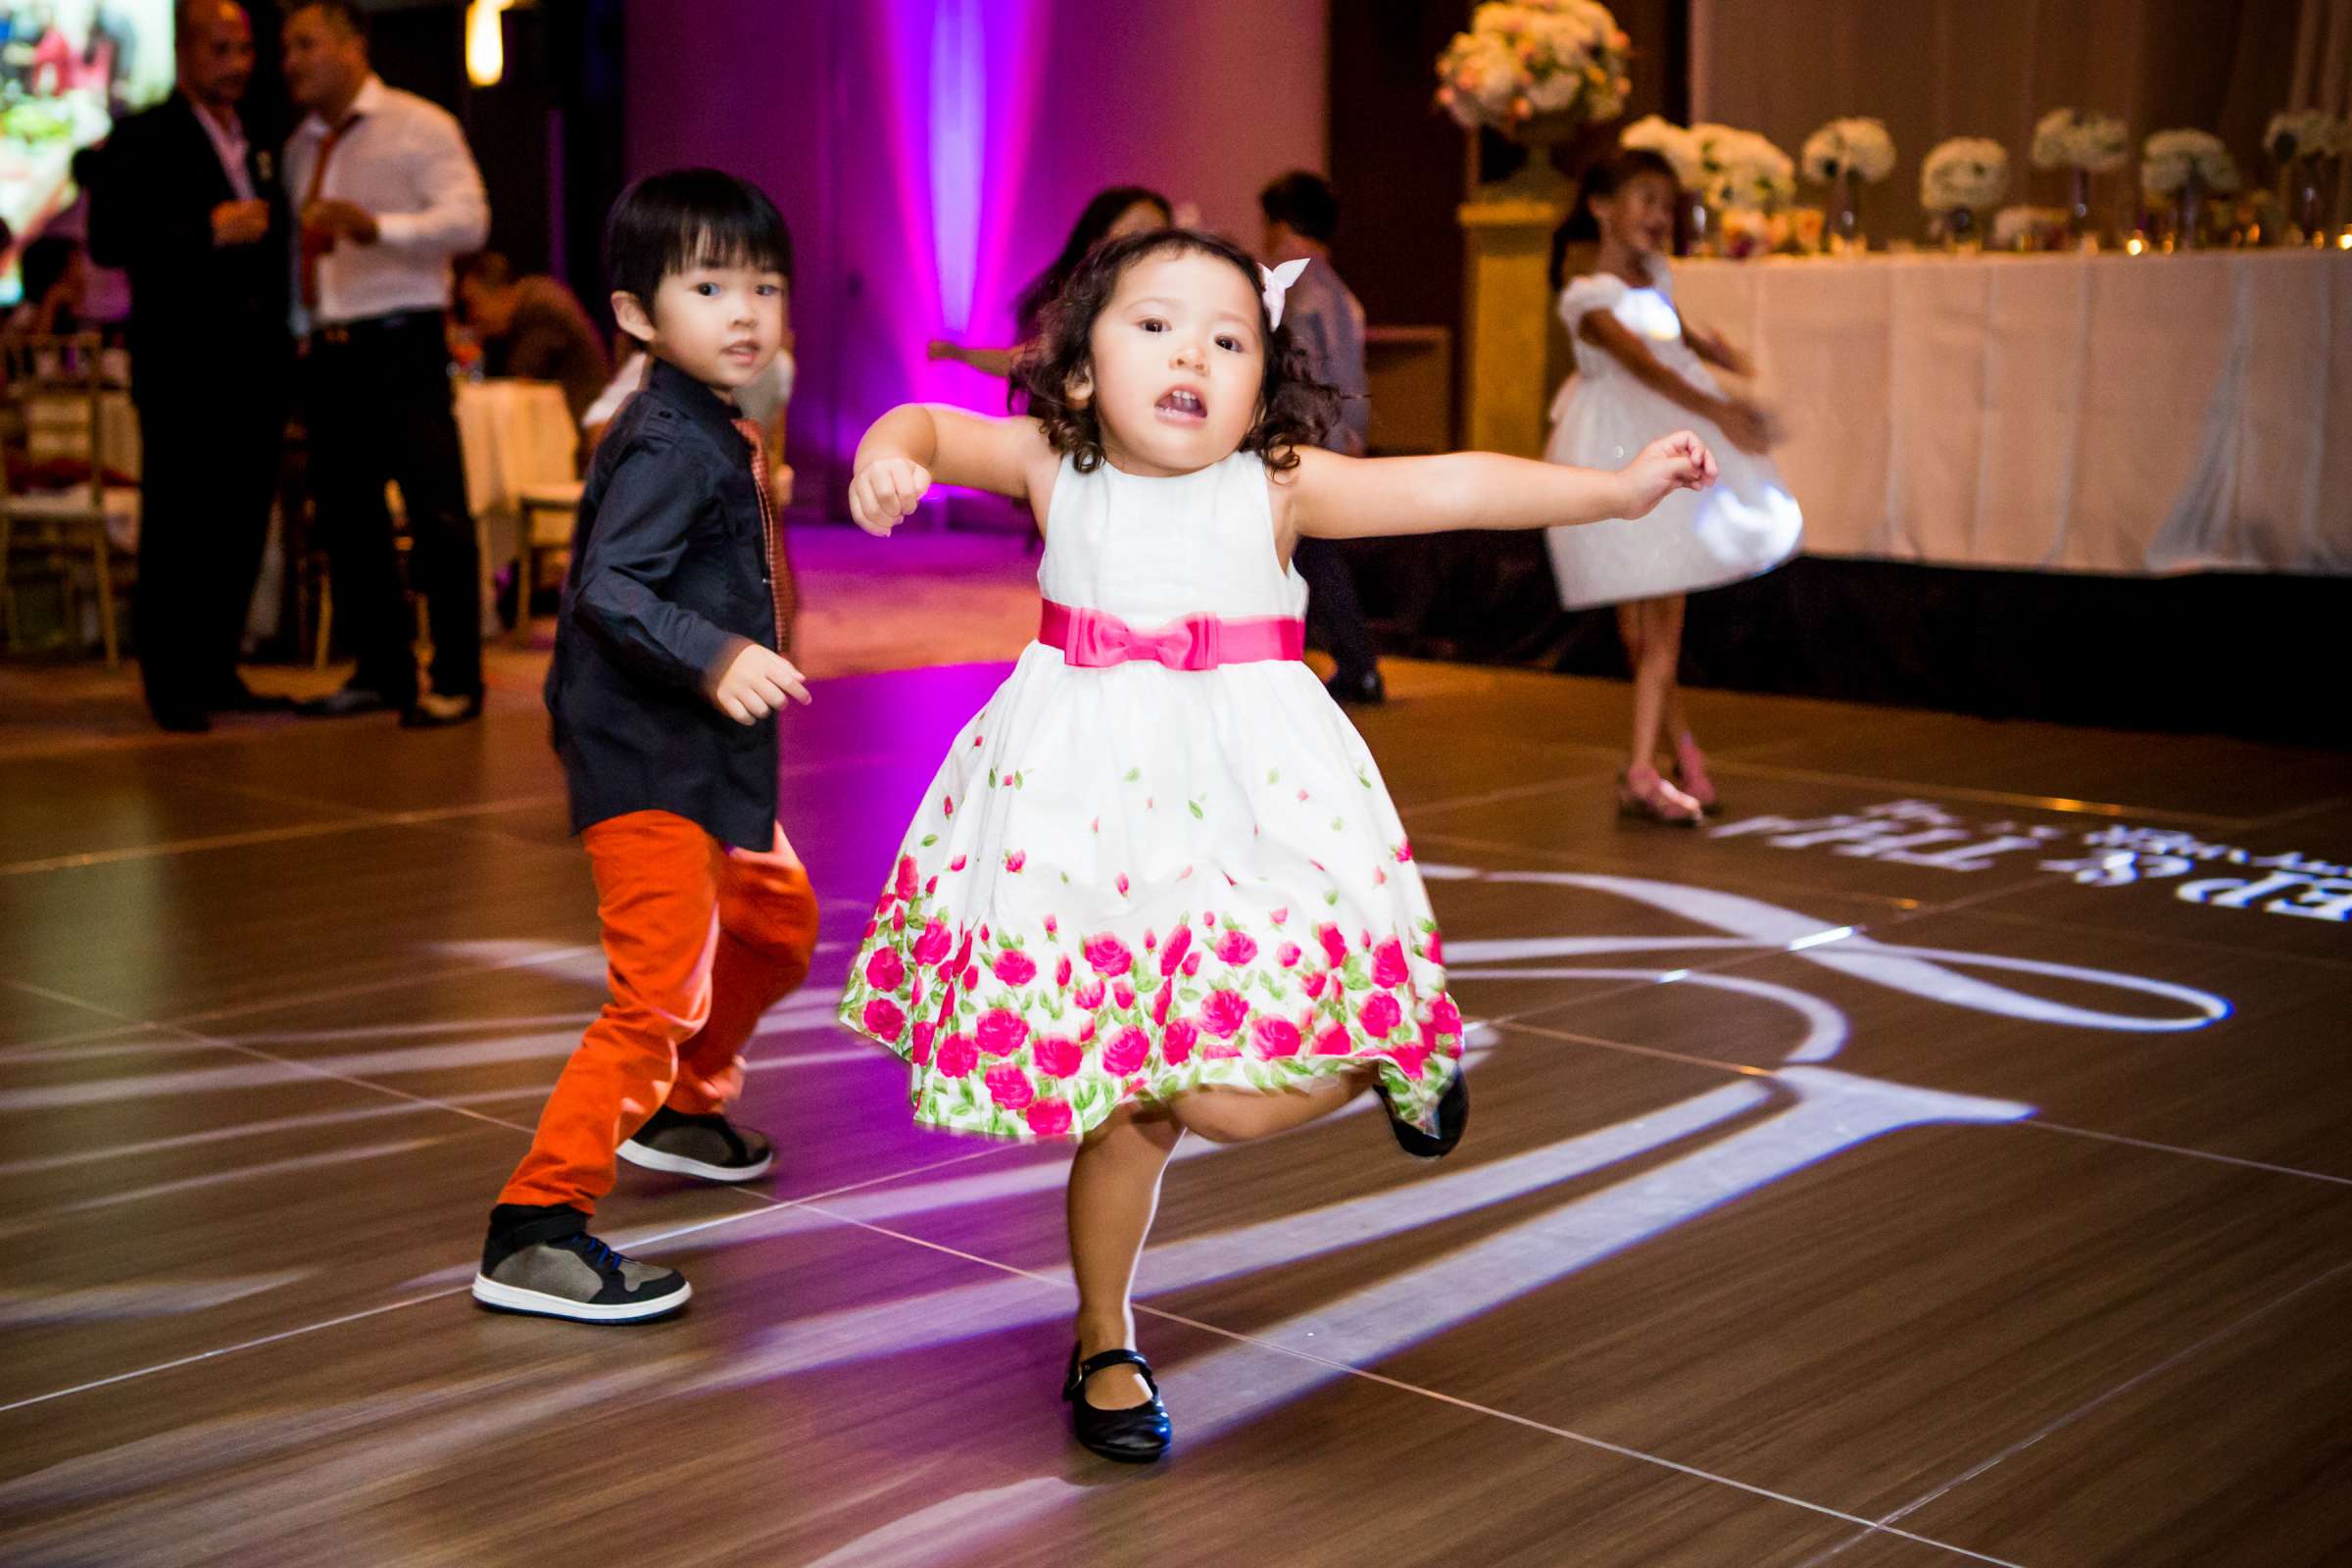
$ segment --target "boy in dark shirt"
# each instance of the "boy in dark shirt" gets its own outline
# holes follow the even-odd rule
[[[816,900],[777,822],[777,710],[809,699],[801,675],[782,656],[772,575],[779,549],[757,430],[740,425],[730,392],[763,373],[780,347],[792,250],[785,222],[759,189],[714,170],[683,170],[641,179],[616,202],[606,232],[616,318],[652,355],[651,375],[599,445],[579,511],[546,694],[573,818],[593,865],[612,997],[562,1072],[527,1153],[494,1206],[474,1298],[499,1309],[593,1322],[636,1321],[675,1310],[691,1294],[680,1274],[621,1256],[588,1233],[593,1204],[613,1183],[616,1156],[650,1168],[737,1183],[765,1175],[775,1158],[767,1139],[731,1125],[720,1111],[742,1087],[740,1052],[761,1013],[805,979],[816,932]]]

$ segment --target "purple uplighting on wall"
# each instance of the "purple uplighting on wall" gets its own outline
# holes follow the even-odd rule
[[[908,257],[900,296],[909,305],[899,341],[909,382],[922,396],[988,406],[992,392],[965,371],[925,362],[922,347],[932,335],[991,345],[1010,341],[1009,297],[1020,280],[1008,277],[1005,258],[1038,95],[1039,62],[1034,50],[1033,14],[1040,0],[897,0],[891,13],[892,56],[897,68],[891,132],[898,193],[907,235],[929,254]]]
[[[981,0],[933,0],[931,20],[928,144],[933,245],[941,322],[951,334],[962,334],[971,322],[977,268],[988,109],[985,62],[985,14]]]
[[[933,337],[996,347],[1012,341],[1012,297],[1053,257],[1089,195],[1107,184],[1147,183],[1202,206],[1212,226],[1248,231],[1258,185],[1287,167],[1318,167],[1323,156],[1325,0],[1256,0],[1248,6],[1104,8],[1098,0],[625,0],[632,46],[627,50],[627,173],[712,163],[760,181],[788,216],[799,243],[792,303],[801,373],[790,419],[792,462],[826,508],[840,508],[851,455],[867,422],[896,402],[924,398],[1001,414],[1004,382],[924,352]]]

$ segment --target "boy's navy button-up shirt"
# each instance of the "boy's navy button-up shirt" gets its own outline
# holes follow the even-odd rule
[[[778,747],[774,718],[740,726],[704,696],[704,680],[736,638],[774,648],[774,611],[752,450],[734,425],[735,410],[681,369],[656,357],[644,388],[614,417],[595,455],[578,513],[546,694],[555,743],[567,778],[572,831],[632,811],[659,808],[690,819],[726,844],[761,851],[771,848],[776,820]]]

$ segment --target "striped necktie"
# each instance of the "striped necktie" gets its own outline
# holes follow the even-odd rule
[[[319,300],[319,265],[332,243],[305,226],[300,231],[300,276],[301,300],[306,312],[315,316]],[[343,138],[361,117],[354,113],[332,127],[320,145],[302,204],[295,216],[299,225],[304,211],[321,199],[328,162]]]

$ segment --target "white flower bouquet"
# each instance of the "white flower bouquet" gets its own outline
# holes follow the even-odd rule
[[[1792,200],[1795,188],[1793,160],[1762,134],[1720,124],[1704,122],[1690,127],[1702,167],[1698,191],[1709,205],[1721,210],[1747,207],[1770,211]]]
[[[1877,119],[1855,117],[1834,120],[1815,130],[1802,145],[1799,161],[1807,178],[1827,184],[1845,174],[1866,183],[1875,183],[1890,173],[1896,162],[1896,149],[1884,123]]]
[[[1606,7],[1593,0],[1492,0],[1474,10],[1469,30],[1455,35],[1436,64],[1440,84],[1436,99],[1465,129],[1486,126],[1524,139],[1550,127],[1568,127],[1611,119],[1621,113],[1631,85],[1626,74],[1630,42]]]
[[[2318,110],[2305,110],[2278,113],[2271,120],[2265,133],[2265,146],[2279,165],[2287,165],[2303,158],[2340,156],[2352,141],[2352,123]]]
[[[1619,140],[1621,148],[1651,151],[1662,157],[1673,167],[1678,183],[1686,192],[1699,189],[1705,172],[1698,142],[1690,128],[1677,125],[1654,114],[1631,123],[1621,132]]]
[[[1932,212],[1982,211],[1998,203],[2008,189],[2009,162],[2006,150],[1996,141],[1980,137],[1955,137],[1938,144],[1927,157],[1921,169],[1921,203]]]
[[[2141,186],[2146,193],[2164,196],[2181,191],[2194,176],[2210,192],[2230,192],[2238,189],[2239,175],[2236,164],[2219,137],[2201,130],[2183,128],[2158,132],[2148,137],[2142,148]]]
[[[2036,123],[2031,154],[2033,166],[2044,170],[2070,170],[2101,174],[2119,169],[2129,160],[2129,131],[2123,120],[2096,111],[2062,107],[2043,116]]]

